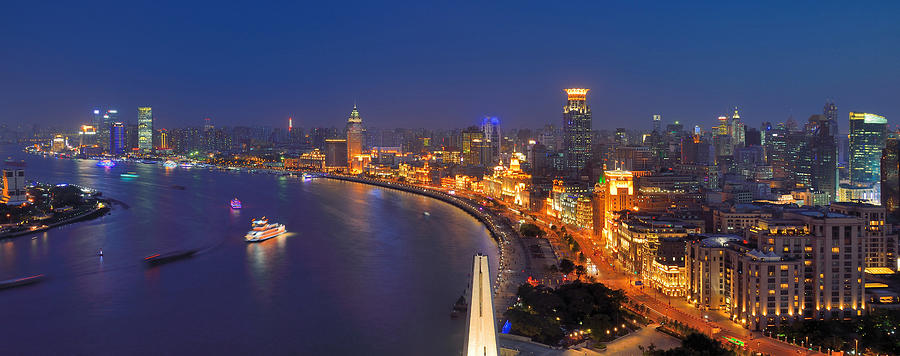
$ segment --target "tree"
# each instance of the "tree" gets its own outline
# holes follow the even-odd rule
[[[560,272],[566,275],[570,274],[575,268],[575,264],[571,260],[567,259],[562,259],[559,264],[559,266]]]
[[[68,205],[73,206],[81,204],[83,200],[81,196],[81,191],[77,187],[65,185],[67,186],[56,186],[50,189],[52,205],[55,207],[60,207]]]
[[[546,233],[536,225],[530,223],[526,223],[521,225],[519,231],[521,235],[528,237],[543,237]]]

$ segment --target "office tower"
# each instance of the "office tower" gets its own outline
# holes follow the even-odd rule
[[[837,110],[836,105],[832,102],[826,102],[823,111],[824,116],[827,121],[833,123],[832,130],[832,134],[837,137],[838,131],[838,121]]]
[[[484,162],[488,162],[495,163],[499,158],[501,145],[500,122],[497,117],[483,117],[481,127],[483,134],[483,146],[487,149],[482,154]]]
[[[138,148],[145,153],[149,153],[153,147],[153,123],[152,108],[148,106],[149,107],[138,107]]]
[[[614,135],[614,139],[616,144],[624,146],[624,145],[628,145],[629,140],[628,139],[628,134],[625,128],[617,128]]]
[[[325,139],[325,162],[326,170],[331,171],[340,170],[344,170],[348,167],[347,140],[345,139]]]
[[[113,122],[110,127],[110,135],[109,139],[110,145],[109,152],[115,155],[121,155],[125,153],[126,149],[126,129],[124,124],[120,122]]]
[[[100,107],[94,107],[92,111],[92,125],[97,132],[97,139],[95,143],[103,150],[109,150],[108,133],[108,122],[104,118],[104,114]]]
[[[356,105],[355,104],[346,123],[346,138],[348,162],[352,161],[354,157],[363,153],[363,143],[364,131],[360,114]]]
[[[791,174],[790,167],[792,157],[788,157],[788,131],[782,128],[776,126],[766,131],[765,144],[767,159],[773,170],[773,178],[780,180],[786,179]]]
[[[837,159],[837,122],[829,117],[835,112],[829,110],[836,110],[833,103],[831,106],[826,105],[823,115],[813,115],[809,118],[806,131],[809,141],[809,150],[812,167],[811,188],[816,191],[825,193],[829,201],[835,200],[838,186]]]
[[[164,129],[160,129],[158,132],[158,146],[157,148],[161,150],[167,150],[171,148],[169,143],[170,137],[168,130]]]
[[[657,114],[653,114],[652,117],[653,131],[656,132],[660,132],[661,128],[661,115]]]
[[[579,88],[565,89],[567,96],[567,103],[563,110],[563,144],[566,156],[566,167],[570,173],[577,173],[581,171],[587,163],[591,154],[591,134],[592,116],[590,107],[586,103],[586,96],[589,89]]]
[[[733,114],[728,122],[727,133],[730,138],[731,151],[733,152],[734,148],[739,147],[743,147],[745,144],[745,126],[742,122],[736,106],[733,113]]]
[[[849,161],[850,171],[850,183],[855,186],[862,187],[875,186],[875,192],[880,182],[881,177],[880,160],[885,141],[886,120],[883,116],[867,113],[850,112],[849,143],[850,157]],[[876,199],[880,204],[880,198]]]
[[[463,164],[470,166],[474,166],[485,165],[486,163],[481,161],[481,151],[483,140],[483,133],[477,126],[471,126],[463,131],[461,134],[461,149]]]
[[[881,158],[881,203],[886,210],[886,212],[896,220],[900,222],[900,141],[895,134],[887,138]]]

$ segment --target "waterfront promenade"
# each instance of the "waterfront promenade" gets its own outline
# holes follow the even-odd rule
[[[515,301],[518,287],[527,281],[528,276],[541,275],[541,271],[534,270],[544,267],[533,265],[527,246],[531,244],[530,238],[521,237],[508,218],[491,213],[488,209],[469,199],[449,194],[439,190],[410,184],[376,179],[334,174],[323,174],[322,177],[365,184],[404,191],[425,196],[443,201],[463,210],[484,224],[498,244],[500,255],[499,266],[493,286],[495,303],[496,320],[503,320],[503,314]]]

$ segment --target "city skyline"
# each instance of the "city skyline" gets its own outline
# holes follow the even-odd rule
[[[765,121],[802,120],[828,100],[838,104],[840,118],[852,111],[877,113],[890,119],[900,112],[890,94],[897,91],[899,70],[891,64],[899,53],[888,4],[881,6],[846,8],[830,4],[788,4],[772,10],[755,5],[717,5],[711,8],[644,9],[588,5],[578,14],[559,8],[482,6],[477,16],[470,6],[399,8],[366,24],[370,30],[365,33],[338,27],[344,18],[366,18],[382,9],[363,4],[340,9],[318,4],[319,18],[287,18],[292,9],[254,8],[245,12],[219,7],[203,17],[191,18],[139,4],[43,9],[29,5],[6,12],[17,16],[2,21],[11,55],[0,59],[6,80],[0,86],[0,123],[79,124],[90,121],[90,109],[99,105],[118,108],[126,121],[132,108],[152,102],[157,127],[187,126],[209,116],[226,127],[252,122],[280,128],[292,116],[295,127],[331,126],[346,116],[346,108],[355,100],[366,111],[369,123],[381,127],[416,126],[434,128],[466,127],[484,116],[497,116],[510,128],[537,127],[558,121],[558,90],[569,87],[590,87],[595,128],[615,127],[617,122],[627,122],[628,129],[646,129],[655,113],[665,122],[680,121],[687,126],[704,125],[738,105],[749,127]],[[145,28],[132,20],[153,17],[169,20],[167,29]],[[572,32],[585,39],[577,51],[561,50]],[[76,46],[79,35],[105,45]],[[250,20],[244,29],[229,26],[245,16]],[[450,25],[474,23],[462,31]],[[22,41],[30,35],[47,41]],[[852,55],[848,53],[879,53],[875,56]],[[134,15],[125,21],[114,15]],[[540,31],[526,25],[538,22]]]

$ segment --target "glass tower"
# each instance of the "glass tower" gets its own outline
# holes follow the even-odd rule
[[[850,184],[860,186],[869,186],[880,182],[881,176],[881,169],[880,164],[882,152],[885,144],[885,131],[887,121],[883,116],[867,113],[850,112],[849,140],[850,166]]]
[[[570,88],[565,90],[567,94],[567,103],[564,108],[563,113],[563,144],[566,155],[566,166],[571,173],[577,173],[581,171],[589,161],[591,154],[591,136],[592,116],[590,107],[586,103],[586,96],[589,89],[579,88]]]
[[[143,152],[149,152],[152,150],[153,138],[153,123],[152,108],[148,106],[149,107],[138,107],[138,148]]]

